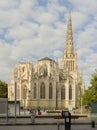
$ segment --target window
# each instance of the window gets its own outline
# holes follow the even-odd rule
[[[44,82],[42,82],[40,88],[40,99],[44,99],[45,97],[45,86]]]
[[[65,87],[64,84],[61,88],[61,99],[65,99]]]
[[[53,91],[52,84],[51,82],[49,85],[49,99],[52,99],[53,95]]]
[[[23,74],[25,70],[25,67],[22,68]]]
[[[34,95],[33,93],[35,99],[36,97],[36,83],[34,83]]]
[[[23,88],[23,99],[26,99],[27,97],[27,87],[25,85]]]
[[[70,84],[69,89],[69,100],[72,100],[72,86]]]

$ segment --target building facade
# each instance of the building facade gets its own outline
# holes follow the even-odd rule
[[[15,98],[15,93],[16,95],[16,99],[20,101],[21,107],[32,108],[36,108],[38,107],[52,109],[58,108],[61,109],[70,107],[74,108],[77,107],[78,98],[84,93],[85,85],[81,74],[78,69],[77,62],[77,53],[74,48],[73,39],[72,28],[71,15],[69,15],[69,18],[67,28],[66,44],[62,60],[62,65],[60,68],[58,62],[54,60],[47,57],[45,57],[39,60],[34,64],[31,62],[20,62],[13,70],[8,86],[8,96],[9,100],[14,100]],[[15,88],[16,86],[16,90]]]

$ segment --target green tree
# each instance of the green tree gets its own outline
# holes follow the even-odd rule
[[[97,102],[97,68],[92,76],[90,84],[92,85],[86,90],[85,91],[84,95],[83,96],[83,105],[89,105],[93,102]]]
[[[7,87],[7,83],[4,82],[0,80],[0,98],[7,98],[7,94],[8,92]]]

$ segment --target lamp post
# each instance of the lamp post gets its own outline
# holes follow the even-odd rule
[[[83,113],[82,106],[82,91],[80,86],[80,103],[81,115]]]
[[[82,94],[81,97],[81,115],[83,113],[82,106]]]
[[[16,100],[17,96],[17,70],[15,68],[14,75],[14,85],[15,97],[14,102],[15,100],[15,122],[16,124],[16,120],[17,110],[17,98]]]
[[[16,93],[17,87],[16,80],[15,82],[15,124],[16,122],[16,113],[17,115],[16,106],[17,106],[16,102],[16,98],[17,92]]]
[[[25,109],[26,105],[26,101],[27,93],[27,89],[28,88],[24,87],[24,97],[23,95],[24,103],[24,116],[26,113],[26,107]]]
[[[26,113],[25,108],[25,103],[26,99],[24,97],[24,117]]]

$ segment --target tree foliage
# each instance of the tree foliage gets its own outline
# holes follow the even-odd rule
[[[86,90],[85,91],[84,95],[83,96],[83,105],[89,105],[93,102],[97,102],[97,68],[92,76],[90,84],[92,85]]]
[[[0,98],[7,98],[7,94],[8,92],[7,87],[7,83],[4,82],[0,80]]]

